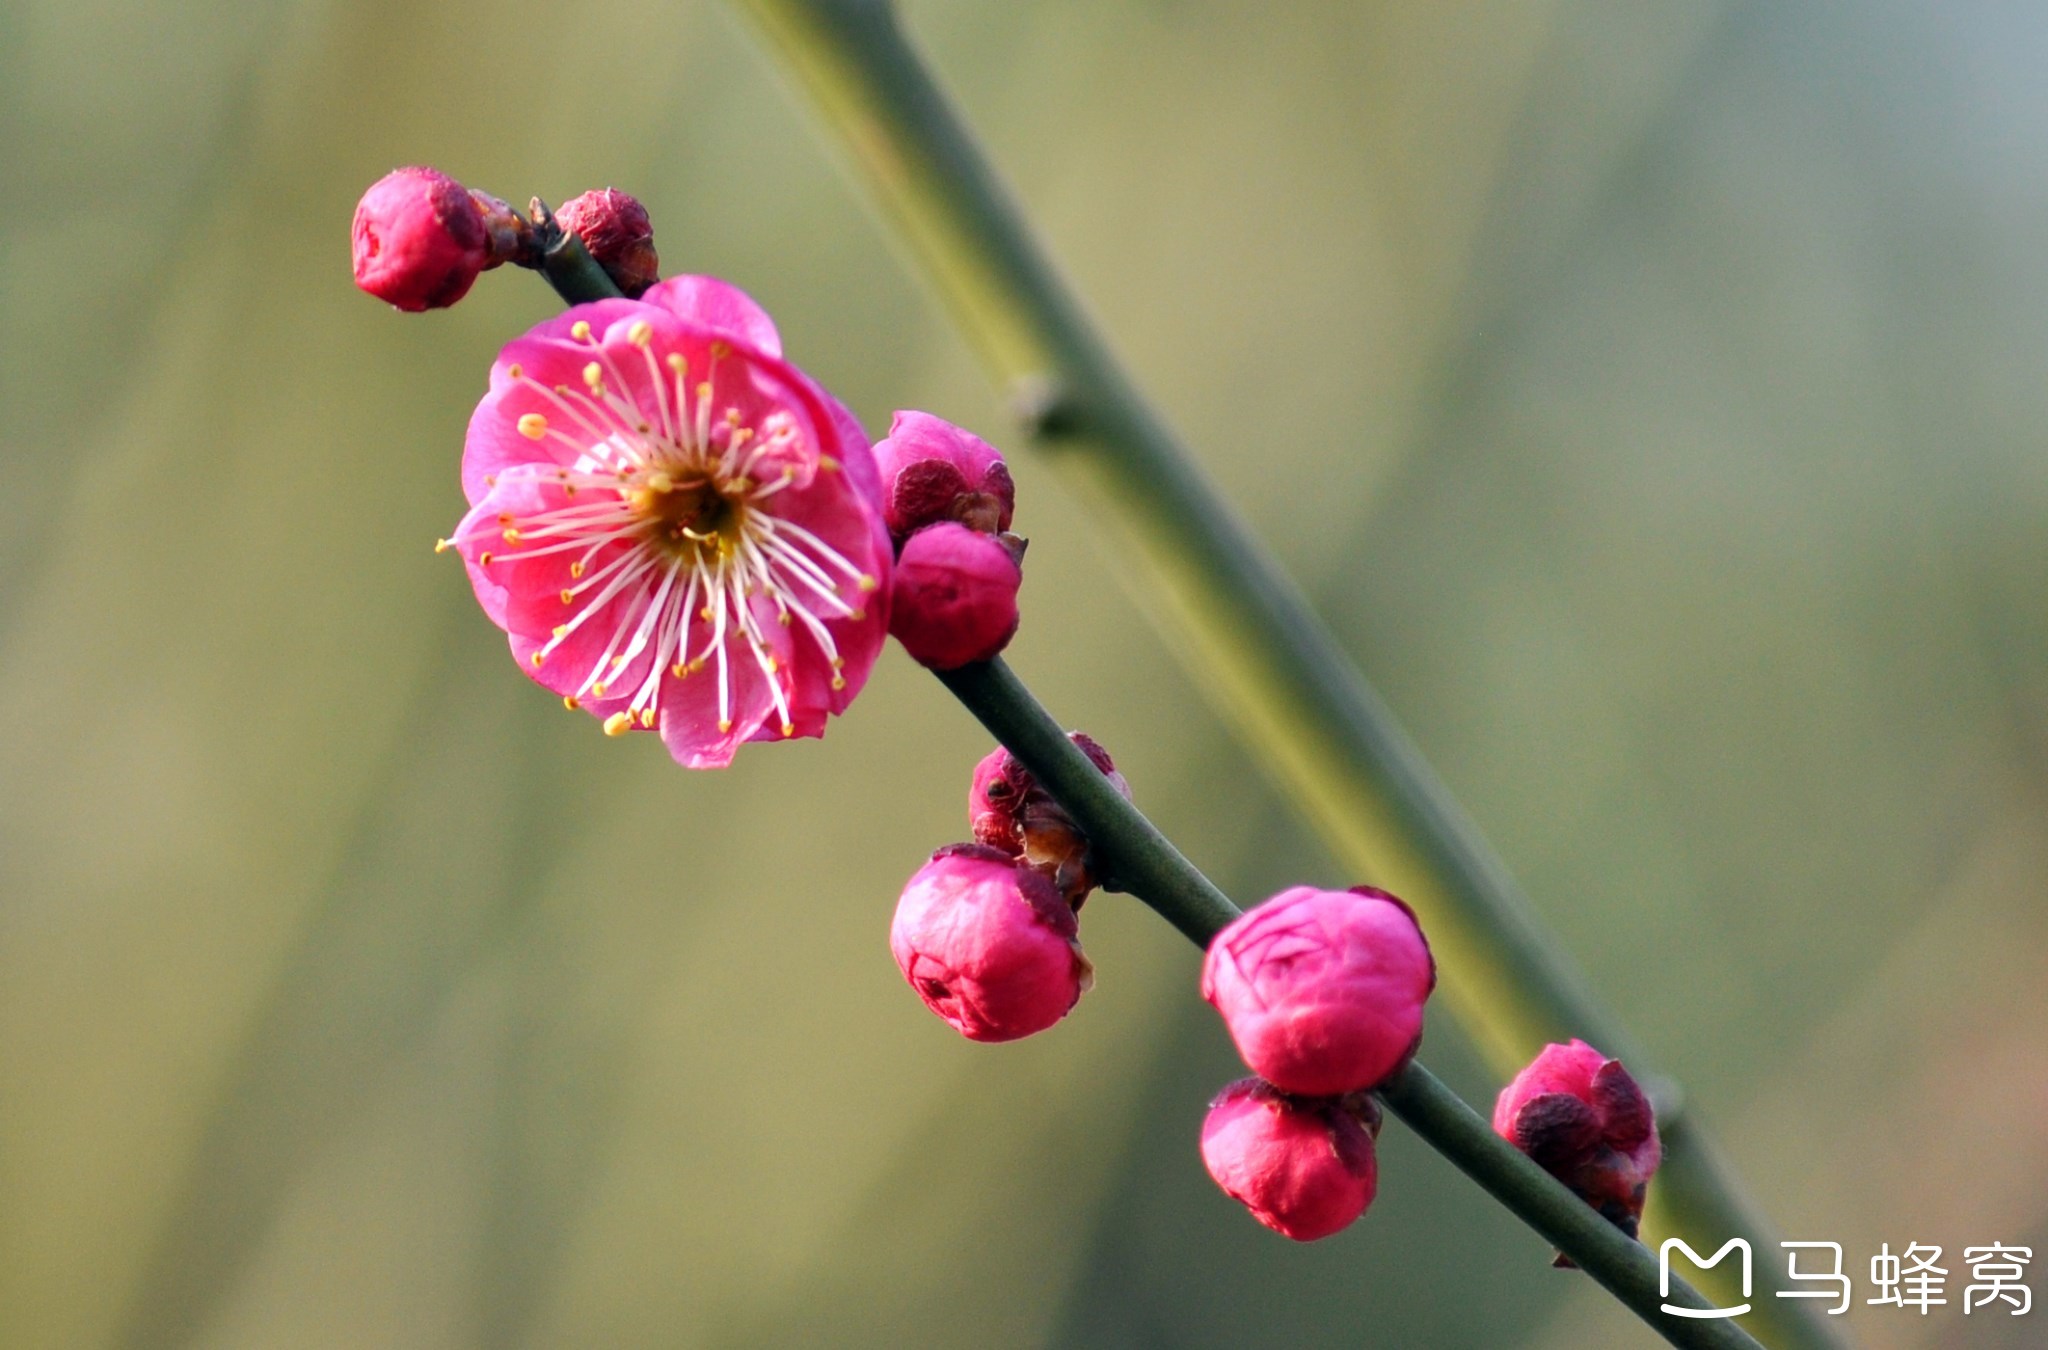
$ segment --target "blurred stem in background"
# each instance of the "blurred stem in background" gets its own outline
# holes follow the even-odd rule
[[[1495,1068],[1509,1074],[1546,1042],[1579,1035],[1654,1081],[1640,1048],[1595,1001],[1495,856],[1294,585],[1207,482],[1176,438],[1132,386],[1027,228],[1023,216],[904,34],[887,0],[739,0],[842,140],[892,226],[924,269],[1046,454],[1097,506],[1104,536],[1169,617],[1162,625],[1209,694],[1347,867],[1409,900],[1425,923],[1445,974],[1444,995]],[[1785,1283],[1774,1241],[1674,1089],[1658,1095],[1667,1153],[1650,1224],[1709,1252],[1731,1237],[1746,1237],[1757,1254],[1756,1322],[1773,1345],[1816,1348],[1843,1343],[1806,1302],[1772,1297]],[[1739,1302],[1722,1264],[1705,1275],[1721,1303]]]

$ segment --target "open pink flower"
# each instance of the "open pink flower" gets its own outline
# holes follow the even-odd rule
[[[657,729],[676,760],[690,767],[724,766],[743,740],[821,735],[827,715],[842,712],[863,685],[884,639],[891,554],[870,447],[852,416],[782,356],[773,322],[744,292],[713,278],[683,276],[656,285],[641,298],[580,305],[538,326],[502,350],[467,433],[462,484],[472,507],[453,537],[485,613],[506,631],[522,670],[602,720],[607,733]]]

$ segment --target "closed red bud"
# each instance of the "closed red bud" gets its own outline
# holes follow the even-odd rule
[[[1651,1102],[1621,1064],[1576,1038],[1567,1044],[1550,1044],[1499,1093],[1493,1116],[1493,1130],[1538,1163],[1631,1237],[1637,1234],[1649,1182],[1662,1158]]]
[[[1011,549],[998,538],[950,522],[926,527],[905,543],[895,569],[889,629],[914,659],[934,670],[948,670],[996,656],[1007,645],[1019,625],[1017,594],[1023,576]]]
[[[1044,873],[1077,910],[1098,882],[1087,838],[1066,811],[1004,747],[997,747],[975,767],[969,798],[969,817],[976,841],[999,849]],[[1085,733],[1071,732],[1069,738],[1126,798],[1131,796],[1127,782],[1116,770],[1107,750]]]
[[[629,194],[609,187],[586,192],[568,201],[555,212],[555,220],[564,229],[578,236],[593,258],[629,298],[636,298],[659,280],[659,265],[650,217],[640,202]]]
[[[369,188],[359,202],[352,224],[353,273],[357,286],[408,313],[449,306],[460,300],[492,259],[485,225],[479,208],[461,183],[427,166],[396,169]]]
[[[1256,1077],[1228,1085],[1211,1104],[1201,1135],[1201,1153],[1207,1169],[1220,1188],[1246,1206],[1257,1221],[1295,1241],[1313,1241],[1344,1229],[1363,1214],[1376,1195],[1377,1171],[1374,1137],[1378,1112],[1362,1094],[1344,1099],[1291,1097]]]
[[[1064,1018],[1092,982],[1092,969],[1080,949],[1076,915],[1043,877],[989,848],[963,843],[940,849],[905,885],[891,926],[891,950],[904,976],[928,1007],[967,1038],[985,1042],[1005,1042],[1042,1031]]]
[[[1211,943],[1203,964],[1202,995],[1217,1008],[1248,1067],[1284,1091],[1306,1095],[1340,1095],[1376,1086],[1408,1061],[1421,1037],[1424,1004],[1435,983],[1434,962],[1418,923],[1404,903],[1372,887],[1333,892],[1305,886],[1287,889],[1233,921]]]
[[[932,414],[909,410],[896,412],[889,435],[873,447],[883,486],[885,517],[898,548],[916,531],[940,521],[953,521],[985,534],[1008,531],[1014,511],[1015,487],[1001,454],[978,437]]]

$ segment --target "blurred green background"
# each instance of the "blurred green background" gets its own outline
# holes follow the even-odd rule
[[[392,165],[426,161],[515,201],[617,183],[647,200],[667,267],[734,278],[777,313],[790,351],[881,431],[892,407],[922,406],[1004,439],[1000,409],[742,26],[718,4],[11,0],[0,6],[4,350],[0,378],[0,1345],[38,1347],[1642,1345],[1649,1338],[1396,1125],[1383,1138],[1381,1199],[1350,1233],[1301,1249],[1261,1230],[1207,1182],[1193,1144],[1206,1098],[1241,1069],[1195,990],[1196,952],[1128,900],[1098,898],[1085,918],[1100,985],[1054,1033],[1006,1048],[961,1043],[904,989],[884,945],[895,890],[929,848],[960,837],[979,730],[897,651],[825,741],[755,749],[722,774],[678,771],[651,737],[614,742],[521,677],[435,538],[458,518],[461,432],[497,345],[557,307],[533,277],[494,273],[454,312],[403,318],[350,288],[346,228],[357,193]],[[1841,1241],[1859,1288],[1849,1326],[1870,1346],[2040,1346],[2046,1321],[1960,1311],[1964,1245],[2048,1242],[2048,82],[2048,15],[1993,3],[1252,3],[916,0],[908,17],[1121,349],[1243,511],[1286,558],[1617,1009],[1688,1086],[1789,1237]],[[1104,739],[1159,822],[1238,896],[1338,876],[1220,731],[1055,483],[1029,458],[1016,465],[1033,560],[1014,662],[1060,715]],[[1952,1302],[1928,1316],[1862,1306],[1871,1253],[1942,1243]],[[1496,1087],[1441,1016],[1426,1052],[1475,1101]]]

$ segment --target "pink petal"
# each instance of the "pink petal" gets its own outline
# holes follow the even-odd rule
[[[738,341],[768,355],[781,357],[782,349],[777,329],[767,312],[741,289],[715,277],[683,274],[657,283],[642,294],[640,302],[660,307],[711,332]]]

